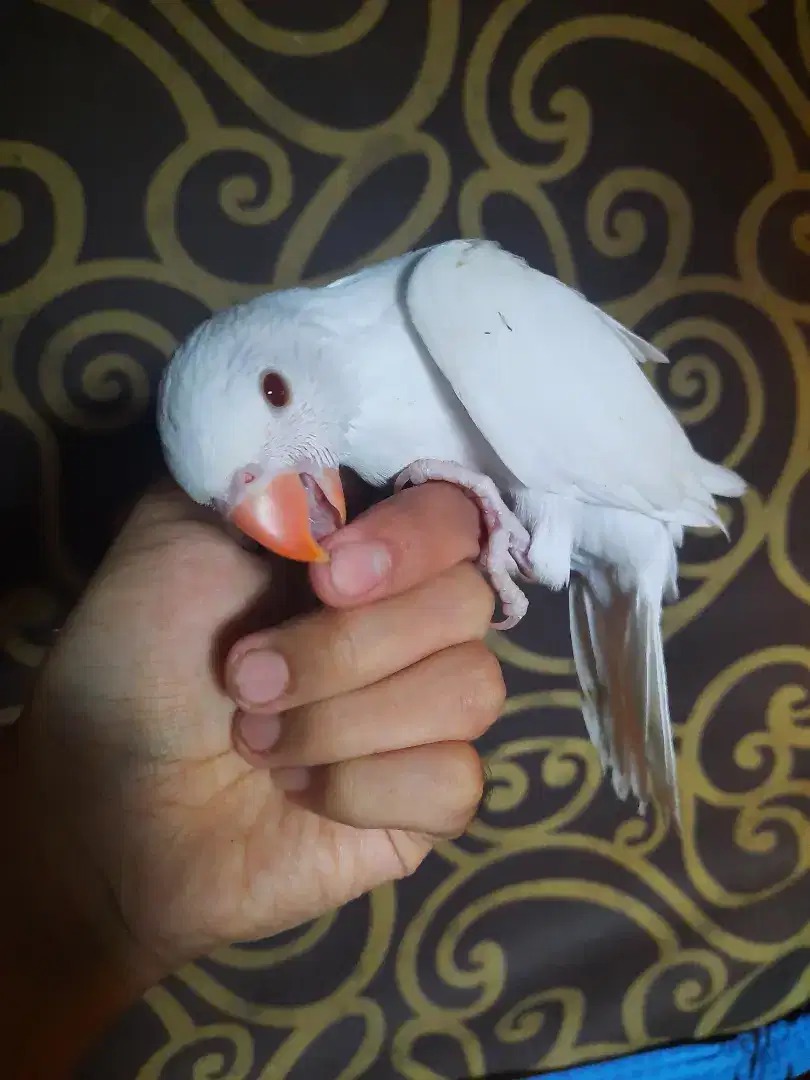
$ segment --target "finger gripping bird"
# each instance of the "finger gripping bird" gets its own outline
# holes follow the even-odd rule
[[[652,796],[678,816],[678,791],[661,627],[662,603],[677,598],[678,554],[686,527],[723,528],[715,497],[740,498],[746,483],[732,471],[701,457],[642,371],[643,362],[668,363],[663,354],[554,277],[541,273],[490,240],[456,240],[394,258],[321,287],[301,287],[271,293],[215,315],[196,329],[172,357],[161,384],[158,423],[167,463],[177,481],[196,502],[213,505],[244,534],[282,556],[303,561],[325,561],[322,539],[345,521],[346,509],[338,469],[346,466],[374,486],[445,481],[463,488],[480,508],[484,525],[480,564],[502,603],[502,630],[516,625],[528,607],[517,578],[568,591],[573,655],[582,692],[584,723],[620,798],[633,793],[643,808]]]

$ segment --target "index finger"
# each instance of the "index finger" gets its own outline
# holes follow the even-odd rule
[[[330,555],[330,563],[314,565],[311,570],[311,582],[316,595],[327,606],[345,608],[400,594],[464,561],[475,558],[479,554],[481,529],[479,509],[460,489],[442,482],[433,482],[407,489],[376,505],[322,543]]]

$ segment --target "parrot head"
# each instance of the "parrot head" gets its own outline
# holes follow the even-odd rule
[[[317,344],[279,314],[278,307],[260,300],[217,314],[198,327],[173,355],[163,375],[158,397],[158,428],[166,461],[175,480],[195,502],[213,507],[261,546],[286,558],[308,563],[329,560],[320,541],[346,522],[346,504],[337,464],[349,419],[334,405],[343,399],[330,384],[330,372],[322,369]]]

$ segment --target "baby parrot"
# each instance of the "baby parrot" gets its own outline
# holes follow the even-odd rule
[[[620,798],[633,793],[642,808],[652,796],[678,819],[679,799],[661,627],[662,605],[677,597],[678,555],[686,527],[723,527],[714,497],[740,498],[747,486],[737,474],[700,456],[640,368],[642,362],[667,363],[664,355],[564,284],[486,239],[453,240],[391,259],[321,287],[299,287],[264,295],[209,318],[178,348],[165,371],[159,394],[158,425],[167,463],[178,484],[197,502],[214,506],[246,535],[282,557],[313,562],[328,559],[320,541],[346,521],[339,467],[346,467],[374,486],[445,481],[462,487],[480,508],[484,527],[480,564],[502,603],[502,630],[516,625],[528,606],[515,577],[568,591],[573,655],[582,692],[584,723]]]

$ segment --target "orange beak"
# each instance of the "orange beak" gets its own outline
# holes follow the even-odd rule
[[[256,483],[256,493],[250,487],[231,513],[230,518],[239,529],[267,549],[283,557],[302,562],[329,562],[329,557],[318,540],[346,522],[345,497],[338,470],[323,468],[308,474],[315,483],[307,485],[298,472],[287,471],[274,475],[266,484]],[[324,498],[319,500],[315,488],[315,484]]]

